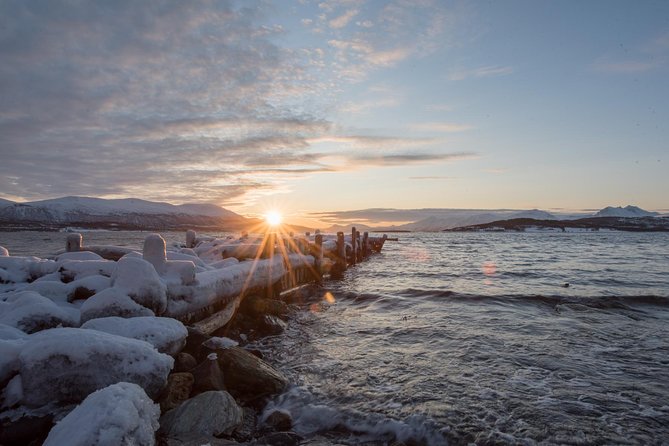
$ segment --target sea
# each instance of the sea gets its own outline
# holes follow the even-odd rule
[[[289,377],[292,385],[268,404],[265,415],[278,408],[291,414],[295,430],[309,445],[505,445],[669,445],[669,233],[610,232],[572,233],[415,233],[397,234],[398,241],[387,241],[381,254],[348,269],[343,278],[307,289],[283,334],[262,339],[252,346],[264,352],[266,359]],[[16,255],[42,255],[64,248],[66,233],[0,233],[0,244]],[[147,233],[100,233],[84,233],[85,243],[139,246]],[[164,234],[169,243],[183,243],[184,233]]]

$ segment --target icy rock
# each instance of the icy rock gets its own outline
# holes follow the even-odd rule
[[[95,330],[111,334],[145,341],[151,344],[160,352],[174,356],[179,353],[185,344],[188,333],[184,325],[179,321],[171,318],[153,317],[138,317],[132,318],[110,317],[89,320],[82,325],[81,328]]]
[[[140,385],[152,399],[157,397],[166,382],[167,376],[173,365],[173,359],[168,355],[158,353],[150,343],[93,330],[69,328],[56,328],[31,335],[19,355],[19,372],[23,380],[24,405],[36,407],[52,402],[77,403],[94,391],[119,382],[130,382]]]
[[[0,324],[0,340],[10,340],[27,339],[28,335],[22,331],[12,326],[4,324]]]
[[[78,251],[74,252],[66,252],[58,255],[55,259],[58,263],[62,263],[65,261],[102,261],[103,259],[101,256],[93,252],[87,251]]]
[[[226,337],[212,337],[202,343],[202,346],[210,350],[224,349],[236,346],[238,346],[238,342]]]
[[[165,310],[167,306],[166,288],[152,264],[142,259],[125,257],[118,261],[116,272],[112,278],[112,285],[123,290],[137,303],[152,310],[156,314],[162,314]]]
[[[0,387],[19,370],[19,364],[18,357],[21,350],[26,341],[25,339],[15,339],[13,340],[0,340]]]
[[[1,246],[0,247],[0,256],[5,256],[3,257],[9,256],[9,252],[5,247]]]
[[[15,375],[7,384],[4,388],[2,392],[0,400],[1,402],[0,406],[4,409],[14,407],[12,406],[18,405],[23,398],[22,380],[20,375]]]
[[[49,260],[40,259],[36,257],[26,257],[0,256],[0,283],[13,283],[30,282],[38,278],[56,271],[58,266],[56,262]]]
[[[160,414],[159,407],[146,394],[143,389],[136,384],[121,382],[97,391],[91,394],[78,406],[53,427],[43,445],[48,446],[59,446],[63,445],[74,446],[105,446],[128,445],[147,446],[155,444],[155,432],[159,426],[158,421]]]
[[[53,280],[42,280],[49,276],[43,276],[43,277],[27,285],[24,289],[26,291],[32,291],[37,293],[54,301],[66,302],[71,290],[70,285],[59,281],[61,279]]]
[[[99,275],[95,275],[93,276],[88,276],[75,281],[68,284],[69,293],[68,294],[68,302],[72,302],[76,300],[88,299],[98,292],[108,288],[111,286],[111,278]]]
[[[69,282],[89,276],[93,276],[100,275],[108,277],[112,276],[116,270],[116,262],[105,260],[91,260],[87,261],[79,260],[73,260],[71,261],[62,262],[62,263],[58,270],[61,276],[61,280],[64,282]],[[67,253],[70,254],[83,254],[81,253]]]
[[[42,330],[59,326],[77,326],[79,321],[73,312],[69,312],[58,306],[49,299],[31,291],[14,292],[5,302],[0,302],[0,323],[14,327],[28,334]]]
[[[169,411],[160,418],[161,431],[168,436],[176,436],[193,433],[217,436],[231,432],[243,422],[243,412],[229,393],[222,391],[210,391],[200,394],[185,402],[175,409]]]
[[[80,308],[81,314],[81,322],[84,323],[92,319],[116,316],[124,318],[130,318],[144,316],[154,316],[154,312],[138,304],[127,295],[123,290],[114,287],[110,287],[99,292],[85,301]]]

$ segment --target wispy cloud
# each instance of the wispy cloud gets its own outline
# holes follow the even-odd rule
[[[409,127],[413,130],[428,132],[449,133],[462,132],[470,130],[474,128],[473,126],[466,124],[461,124],[445,122],[428,122],[422,123],[413,124]]]
[[[356,9],[352,9],[345,12],[345,13],[329,21],[330,28],[337,29],[343,28],[348,25],[351,20],[360,12]]]
[[[509,66],[484,66],[472,69],[462,69],[453,71],[448,75],[449,80],[458,81],[473,78],[483,78],[503,76],[512,74],[515,70]]]
[[[413,180],[450,180],[455,179],[455,177],[445,176],[410,176],[412,177],[408,177],[408,179]]]

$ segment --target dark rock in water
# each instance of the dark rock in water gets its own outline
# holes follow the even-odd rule
[[[162,441],[158,443],[161,446],[200,446],[204,445],[217,446],[235,446],[241,444],[231,440],[222,439],[211,436],[191,433],[192,434],[185,434],[175,437],[170,437],[162,439]]]
[[[262,336],[278,335],[284,332],[287,326],[286,322],[285,322],[276,316],[270,315],[265,315],[260,318],[257,325],[258,330]]]
[[[191,355],[184,352],[180,352],[175,358],[175,362],[173,372],[189,372],[197,366],[197,360]]]
[[[191,355],[199,361],[203,360],[208,352],[204,352],[204,350],[202,347],[202,343],[206,341],[212,337],[197,328],[191,327],[187,327],[188,332],[188,336],[184,347],[182,351]]]
[[[275,410],[269,414],[264,423],[269,427],[278,432],[288,431],[292,428],[293,422],[292,418],[289,412],[282,410]]]
[[[241,305],[240,311],[255,317],[261,317],[265,315],[272,315],[280,317],[286,317],[289,312],[288,306],[283,302],[279,300],[265,298],[258,295],[252,295],[245,298]]]
[[[0,445],[7,446],[13,446],[42,445],[53,425],[53,415],[48,415],[43,417],[24,417],[14,421],[6,419],[0,420]]]
[[[184,372],[180,373],[175,373],[168,375],[167,384],[160,399],[160,404],[161,412],[165,412],[171,409],[175,408],[188,399],[192,391],[194,383],[194,377],[191,373]]]
[[[303,438],[297,434],[293,432],[278,432],[276,433],[268,434],[256,440],[253,444],[261,445],[284,446],[298,446]]]
[[[257,419],[256,412],[252,409],[248,407],[243,407],[243,420],[242,424],[238,427],[232,435],[233,440],[244,442],[250,441],[257,432]]]
[[[233,347],[223,350],[218,350],[219,359],[219,363],[222,369],[229,389],[234,394],[245,400],[251,400],[264,395],[271,395],[279,393],[288,386],[288,380],[279,372],[262,360],[241,348],[237,347]]]
[[[169,411],[160,418],[160,432],[166,436],[178,438],[185,435],[199,434],[207,436],[218,436],[231,433],[243,423],[243,412],[229,393],[222,391],[209,391],[198,395],[186,401],[176,408]]]
[[[195,381],[193,388],[193,393],[195,394],[210,391],[217,391],[226,389],[224,380],[224,376],[217,360],[217,353],[212,353],[208,358],[191,371],[194,377]]]

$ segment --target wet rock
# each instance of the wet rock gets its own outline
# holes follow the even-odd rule
[[[292,418],[289,412],[282,410],[275,410],[269,414],[264,421],[264,424],[268,427],[274,430],[279,432],[288,431],[292,428],[293,422]]]
[[[288,306],[283,302],[279,300],[265,298],[257,295],[253,295],[244,299],[241,306],[241,311],[247,314],[257,317],[261,317],[265,315],[271,315],[279,317],[286,317],[289,312]]]
[[[224,376],[217,360],[217,353],[211,353],[208,358],[191,371],[194,377],[195,381],[193,388],[193,393],[195,394],[210,391],[217,391],[226,389],[224,380]]]
[[[256,412],[252,409],[248,407],[243,407],[243,419],[242,423],[235,431],[231,437],[237,441],[243,442],[250,441],[257,432],[257,419]]]
[[[278,432],[266,435],[260,438],[253,442],[253,444],[258,445],[286,446],[298,446],[303,438],[297,434],[293,432]]]
[[[279,372],[267,363],[241,348],[237,347],[233,347],[223,350],[217,351],[219,364],[224,374],[229,389],[235,394],[243,399],[248,400],[267,395],[271,395],[279,393],[288,386],[288,380]]]
[[[261,335],[264,336],[278,335],[284,332],[287,326],[286,322],[285,322],[278,317],[273,315],[265,315],[259,319],[257,328]]]
[[[194,383],[194,377],[191,373],[183,372],[181,373],[174,373],[168,376],[167,383],[160,400],[160,406],[162,413],[177,407],[182,403],[188,399],[192,391]]]
[[[0,444],[8,446],[15,445],[41,445],[47,436],[53,425],[53,415],[48,415],[41,417],[23,417],[17,420],[12,420],[6,419],[0,420]]]
[[[160,432],[169,437],[178,437],[189,434],[199,434],[207,436],[219,436],[225,434],[229,434],[242,424],[243,418],[243,412],[229,393],[222,391],[209,391],[198,395],[186,401],[176,408],[169,411],[160,418]]]
[[[199,361],[203,360],[208,352],[205,353],[204,349],[202,348],[202,344],[206,341],[212,337],[201,330],[193,327],[187,327],[188,336],[187,337],[186,344],[182,351],[191,355]]]
[[[197,360],[191,355],[182,351],[181,353],[177,354],[175,358],[174,372],[189,372],[197,366]]]
[[[166,438],[158,444],[161,446],[202,446],[206,445],[213,446],[235,446],[241,444],[231,440],[221,439],[211,436],[196,434],[186,434],[176,437],[170,437]]]

